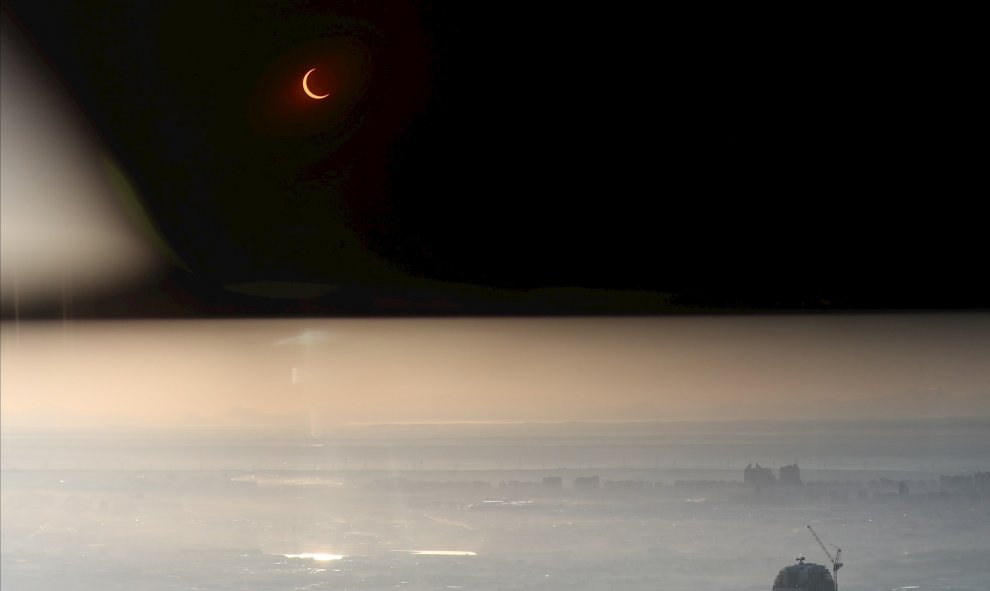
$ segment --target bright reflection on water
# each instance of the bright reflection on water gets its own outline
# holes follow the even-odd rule
[[[309,559],[317,561],[332,561],[344,559],[344,555],[340,555],[324,553],[302,553],[300,554],[283,554],[284,557],[289,558]]]

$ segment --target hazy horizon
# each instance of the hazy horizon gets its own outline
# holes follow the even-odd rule
[[[4,588],[122,589],[138,580],[148,589],[568,589],[766,590],[796,551],[827,565],[805,525],[844,549],[843,590],[975,591],[986,588],[990,474],[990,314],[629,318],[276,320],[6,323],[0,329],[0,507]],[[785,481],[783,466],[799,466],[801,482]]]
[[[3,323],[0,343],[3,426],[10,427],[132,426],[191,423],[272,423],[302,416],[322,426],[375,423],[615,421],[892,419],[990,416],[990,314],[540,319],[440,319],[284,320]]]

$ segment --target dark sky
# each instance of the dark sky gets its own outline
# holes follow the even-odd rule
[[[47,61],[123,171],[171,255],[163,270],[124,290],[72,302],[76,317],[145,317],[661,313],[682,311],[986,309],[989,292],[980,280],[982,224],[969,199],[975,166],[963,49],[935,24],[906,32],[890,14],[683,13],[593,5],[584,8],[451,2],[198,2],[40,3],[12,0],[3,7]],[[299,93],[301,74],[319,65],[313,81],[332,87],[330,99],[316,104]],[[18,313],[58,317],[62,305],[37,304]]]

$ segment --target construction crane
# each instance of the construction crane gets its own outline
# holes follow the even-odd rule
[[[828,557],[832,565],[833,580],[834,580],[836,591],[838,591],[837,571],[844,565],[841,561],[841,549],[833,545],[837,549],[834,558],[810,524],[807,527]]]

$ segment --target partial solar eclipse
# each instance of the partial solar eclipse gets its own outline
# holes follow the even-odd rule
[[[302,86],[305,93],[310,97],[314,99],[323,99],[329,96],[329,93],[321,95],[316,94],[309,89],[308,84],[308,78],[310,75],[317,68],[313,68],[308,71],[304,74],[302,81]]]

